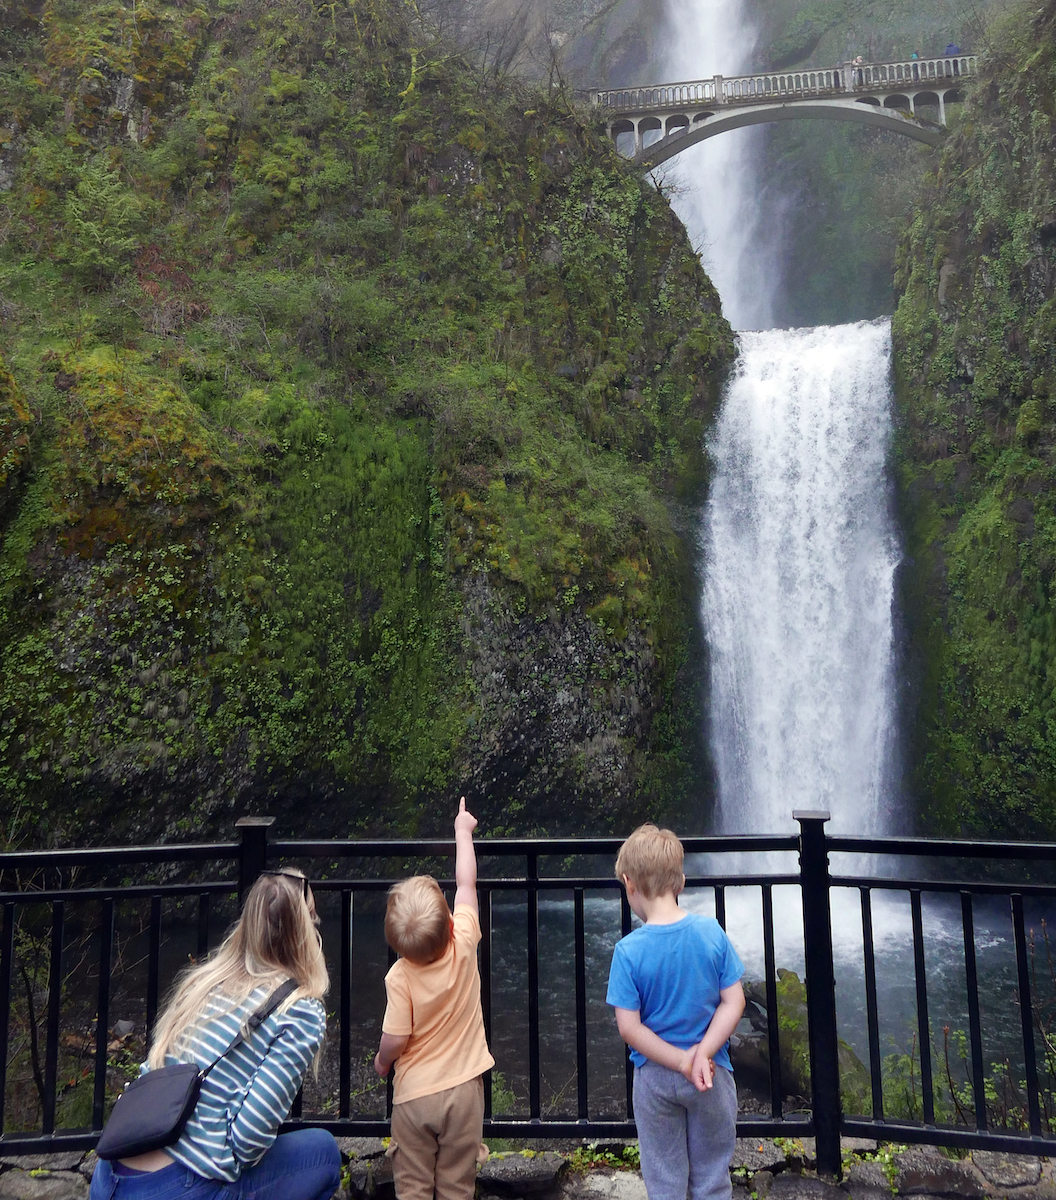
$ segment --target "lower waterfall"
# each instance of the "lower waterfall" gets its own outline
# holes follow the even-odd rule
[[[740,333],[740,357],[709,444],[714,473],[703,527],[705,587],[701,606],[710,659],[710,738],[718,786],[717,833],[793,832],[793,809],[828,809],[832,814],[829,832],[882,834],[891,828],[895,721],[893,693],[893,584],[900,553],[885,469],[891,431],[890,326],[886,319],[843,326]]]

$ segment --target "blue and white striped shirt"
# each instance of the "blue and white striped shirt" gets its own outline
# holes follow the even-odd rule
[[[255,1164],[275,1141],[278,1126],[287,1119],[294,1099],[325,1034],[325,1010],[318,1000],[302,997],[286,1011],[269,1015],[245,1042],[221,1059],[203,1082],[199,1099],[180,1139],[165,1152],[201,1177],[229,1182],[236,1181],[244,1167]],[[239,1007],[229,1010],[227,1001],[217,996],[210,998],[203,1021],[181,1040],[181,1057],[167,1056],[166,1065],[189,1060],[204,1068],[232,1042],[243,1022],[263,1003],[272,989],[260,986]]]

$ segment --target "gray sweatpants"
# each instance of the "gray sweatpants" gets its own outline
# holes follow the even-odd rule
[[[737,1100],[733,1074],[716,1065],[713,1088],[700,1092],[680,1073],[650,1061],[634,1070],[633,1104],[639,1139],[642,1174],[650,1200],[729,1200],[732,1190],[729,1169],[735,1147]]]

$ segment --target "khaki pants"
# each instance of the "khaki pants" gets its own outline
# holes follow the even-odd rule
[[[395,1148],[392,1154],[394,1181],[398,1200],[433,1200],[435,1190],[436,1200],[472,1200],[475,1188],[477,1153],[481,1143],[484,1107],[483,1079],[479,1077],[443,1091],[394,1105],[391,1122],[392,1138]]]

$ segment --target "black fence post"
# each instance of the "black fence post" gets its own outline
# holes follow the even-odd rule
[[[816,1142],[817,1166],[819,1173],[839,1178],[841,1171],[841,1151],[840,1132],[842,1119],[830,908],[830,874],[824,826],[831,816],[826,811],[795,811],[792,816],[800,825],[800,868],[804,933],[806,989],[813,1120]]]
[[[239,864],[239,902],[243,902],[249,889],[267,865],[267,848],[268,832],[276,819],[269,816],[246,816],[237,820],[235,827],[240,833],[241,841]]]

